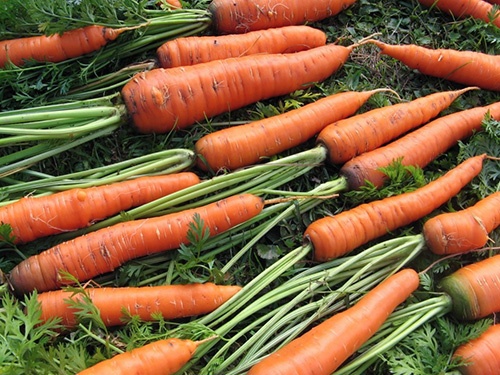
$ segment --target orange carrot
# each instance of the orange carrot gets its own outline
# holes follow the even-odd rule
[[[295,0],[213,0],[208,8],[212,15],[214,26],[219,33],[245,33],[250,31],[283,26],[303,24],[307,22],[317,21],[330,17],[339,13],[349,6],[356,2],[356,0],[317,0],[313,1]]]
[[[459,368],[460,373],[464,375],[500,375],[500,324],[496,324],[491,326],[480,336],[459,347],[453,355],[453,359],[461,359],[467,363]]]
[[[38,36],[0,41],[0,68],[4,68],[8,61],[18,66],[24,65],[26,60],[57,62],[76,57],[98,50],[110,41],[114,40],[123,32],[132,28],[126,27],[115,29],[97,25],[92,25],[85,27],[68,31],[60,35],[56,34],[49,36]]]
[[[340,174],[347,178],[350,189],[357,189],[368,181],[376,186],[381,187],[387,177],[379,168],[386,167],[396,160],[400,159],[402,165],[424,167],[433,160],[454,145],[460,140],[471,136],[474,132],[482,130],[482,123],[488,111],[493,118],[500,119],[500,101],[491,105],[469,109],[441,117],[393,142],[374,150],[360,155],[348,161],[340,170]]]
[[[450,275],[442,279],[439,285],[439,289],[451,296],[453,301],[453,313],[458,319],[465,320],[479,319],[500,311],[500,283],[498,282],[500,265],[500,254],[494,256],[461,268]]]
[[[479,173],[486,155],[480,155],[467,160],[438,179],[417,190],[361,205],[332,217],[327,217],[317,220],[308,226],[304,234],[305,237],[310,239],[314,247],[314,258],[319,261],[324,261],[344,255],[354,249],[368,242],[400,227],[410,224],[428,214],[446,202],[455,195]]]
[[[460,211],[438,215],[428,220],[424,225],[423,232],[428,248],[433,252],[437,254],[447,254],[462,253],[474,249],[483,247],[489,239],[488,234],[500,225],[500,191],[488,196],[469,208]]]
[[[353,46],[347,47],[331,44],[291,54],[262,54],[214,61],[190,66],[165,69],[156,69],[136,75],[122,90],[123,97],[132,120],[138,130],[145,133],[155,132],[160,133],[167,132],[175,128],[180,129],[185,128],[199,121],[227,111],[236,109],[263,99],[287,94],[310,85],[315,82],[324,80],[340,68],[347,59]]]
[[[99,288],[89,288],[85,290],[93,304],[98,308],[102,320],[106,326],[115,326],[124,324],[124,310],[131,315],[139,316],[142,321],[152,321],[152,314],[160,314],[168,320],[199,315],[211,312],[224,303],[242,288],[238,286],[232,286],[216,285],[212,283],[204,284],[168,285],[145,287]],[[69,304],[68,300],[81,300],[83,295],[61,290],[39,293],[38,298],[42,313],[41,318],[44,322],[51,318],[61,317],[61,324],[68,328],[73,327],[77,324],[76,309]]]
[[[86,227],[97,221],[124,210],[141,205],[200,182],[198,176],[190,172],[162,176],[144,177],[118,183],[84,189],[73,189],[41,197],[25,197],[14,203],[0,207],[0,223],[9,224],[12,228],[16,243],[25,243],[42,237]]]
[[[392,57],[400,61],[412,69],[416,69],[424,74],[468,85],[477,86],[484,89],[500,91],[500,56],[471,51],[459,51],[451,49],[432,49],[415,45],[391,45],[378,41],[372,40],[368,42],[375,44],[381,49],[381,53]]]
[[[174,8],[182,8],[182,5],[180,1],[178,0],[159,0],[158,3],[158,4],[162,4],[163,2]]]
[[[493,5],[483,0],[418,0],[422,5],[429,7],[434,6],[444,12],[451,14],[452,16],[460,18],[471,17],[482,20],[486,22],[490,22],[490,17],[495,18],[491,22],[498,27],[500,27],[500,12],[493,12]]]
[[[16,293],[28,293],[36,289],[40,292],[58,288],[69,282],[61,278],[59,272],[64,271],[72,275],[79,281],[87,280],[97,275],[112,271],[117,267],[134,258],[177,248],[182,244],[187,242],[187,235],[195,214],[199,216],[211,236],[222,232],[257,215],[263,209],[263,199],[250,194],[234,196],[205,206],[157,217],[126,222],[101,229],[60,244],[27,259],[18,264],[11,272],[9,278]]]
[[[317,143],[322,144],[327,148],[330,162],[334,164],[343,163],[362,153],[373,150],[382,145],[408,131],[427,122],[449,106],[460,94],[475,88],[467,88],[456,91],[440,92],[423,97],[407,103],[401,103],[380,108],[355,116],[338,121],[324,128],[317,137]]]
[[[192,65],[232,57],[238,57],[263,53],[291,53],[321,46],[326,44],[326,35],[323,31],[307,26],[289,26],[251,32],[244,34],[236,34],[221,36],[194,36],[174,39],[165,43],[156,51],[162,68]]]
[[[160,340],[125,353],[119,354],[112,358],[101,362],[85,370],[78,373],[77,375],[128,375],[132,374],[137,375],[172,375],[182,368],[192,357],[196,349],[204,341],[199,341],[183,340],[174,338],[164,340]]]
[[[414,270],[405,269],[390,277],[377,286],[352,307],[345,311],[337,314],[320,324],[267,357],[249,370],[248,375],[330,375],[366,341],[376,332],[398,305],[404,302],[419,286],[419,276]]]
[[[199,157],[197,163],[201,169],[206,170],[208,166],[215,171],[225,168],[231,170],[255,163],[263,158],[275,155],[305,142],[316,134],[325,126],[335,121],[349,116],[356,112],[370,97],[381,89],[363,92],[348,92],[340,93],[323,98],[305,106],[282,114],[247,124],[228,128],[208,134],[195,143],[195,152]]]

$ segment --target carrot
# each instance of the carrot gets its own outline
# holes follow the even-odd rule
[[[156,341],[131,351],[119,354],[112,358],[101,362],[89,368],[78,373],[77,375],[128,375],[132,374],[137,375],[170,375],[175,373],[179,370],[190,360],[198,346],[206,340],[199,341],[183,340],[174,338]]]
[[[371,40],[368,42],[375,44],[381,49],[381,53],[392,57],[400,61],[412,69],[416,69],[423,74],[445,79],[467,85],[477,86],[483,89],[498,91],[500,90],[500,56],[471,51],[461,51],[450,49],[433,49],[411,44],[409,45],[391,45],[375,40]]]
[[[182,8],[182,5],[180,1],[178,0],[161,0],[157,2],[159,3],[158,4],[166,3],[167,4],[171,7],[176,8]]]
[[[115,29],[97,25],[93,25],[68,31],[60,35],[56,34],[49,36],[44,35],[24,38],[0,41],[0,68],[4,68],[8,61],[17,66],[23,66],[27,60],[58,62],[77,57],[98,50],[109,42],[114,40],[124,31],[137,28],[138,27],[126,27]]]
[[[500,23],[499,12],[493,12],[493,5],[483,0],[418,0],[422,5],[429,7],[434,7],[434,6],[442,11],[450,14],[455,17],[464,18],[469,16],[478,19],[482,20],[488,23],[491,22],[498,27],[500,27]]]
[[[453,355],[453,359],[462,359],[466,363],[458,369],[462,375],[500,375],[500,324],[496,324],[491,326],[482,334],[477,338],[472,340],[458,348]]]
[[[243,125],[231,127],[208,134],[197,141],[195,145],[195,151],[198,156],[197,164],[201,169],[206,170],[208,165],[214,171],[222,169],[235,169],[255,163],[263,158],[275,155],[305,142],[316,134],[325,126],[340,119],[354,114],[370,97],[381,89],[363,92],[356,92],[352,91],[340,93],[323,98],[300,108],[275,116]]]
[[[244,194],[230,197],[201,207],[157,217],[125,222],[101,229],[62,243],[42,252],[23,261],[10,271],[9,280],[16,293],[28,293],[36,289],[40,292],[58,288],[68,283],[58,274],[62,270],[72,275],[79,281],[87,280],[97,275],[112,271],[117,267],[131,259],[177,248],[182,244],[188,242],[187,235],[194,216],[199,216],[211,236],[224,231],[257,215],[263,209],[263,199],[250,194]]]
[[[84,291],[98,309],[102,320],[106,326],[124,325],[124,309],[128,314],[139,316],[142,321],[152,321],[152,314],[160,314],[167,320],[182,318],[208,313],[220,306],[239,291],[242,287],[218,285],[211,283],[203,284],[168,285],[145,287],[99,288],[89,288]],[[55,317],[61,318],[61,324],[68,328],[76,326],[77,318],[75,313],[79,311],[69,304],[68,300],[78,301],[82,299],[82,295],[62,290],[39,293],[38,298],[42,310],[41,320],[45,321]]]
[[[482,130],[482,123],[488,111],[493,118],[500,119],[500,101],[491,105],[469,109],[441,117],[391,143],[369,152],[360,155],[350,160],[342,166],[339,173],[347,179],[350,189],[357,189],[368,181],[376,186],[381,187],[388,176],[378,169],[389,166],[394,160],[400,160],[402,165],[424,167],[433,160],[461,140],[471,136],[474,132]]]
[[[283,26],[303,24],[307,22],[317,21],[330,17],[339,13],[349,6],[356,2],[356,0],[317,0],[313,1],[295,0],[213,0],[207,9],[211,12],[215,30],[221,33],[245,33],[251,31]]]
[[[11,226],[16,243],[25,243],[43,237],[86,227],[97,221],[124,210],[144,204],[200,182],[198,176],[190,172],[184,172],[170,175],[143,177],[127,181],[84,189],[72,189],[47,196],[35,197],[28,196],[8,205],[0,207],[0,222]]]
[[[462,253],[471,250],[483,247],[489,239],[488,234],[500,225],[500,192],[496,192],[481,200],[474,205],[470,207],[460,211],[438,215],[428,220],[424,225],[423,232],[428,248],[433,252],[437,254],[449,254]]]
[[[235,34],[220,36],[194,36],[174,39],[165,43],[156,51],[162,68],[192,65],[232,57],[237,57],[265,53],[291,53],[321,46],[326,44],[326,35],[323,31],[307,26],[289,26],[251,32],[244,34]]]
[[[323,145],[328,149],[329,161],[334,164],[341,164],[362,153],[373,150],[404,133],[427,122],[449,106],[460,94],[475,88],[466,88],[462,90],[435,93],[412,101],[408,103],[401,103],[376,109],[345,119],[340,120],[324,128],[317,137],[317,143]]]
[[[330,44],[291,54],[271,54],[247,56],[214,61],[190,66],[167,69],[156,69],[136,75],[122,90],[123,97],[132,120],[138,130],[145,133],[155,132],[160,133],[167,132],[175,128],[185,128],[199,121],[227,111],[236,109],[263,99],[287,94],[316,82],[324,80],[340,68],[347,59],[353,46],[347,47]]]
[[[397,306],[404,302],[419,286],[419,276],[414,270],[406,269],[393,275],[374,288],[352,307],[333,316],[262,360],[250,369],[247,375],[330,375],[366,341],[376,332]]]
[[[314,248],[314,258],[319,261],[324,261],[344,255],[357,247],[398,228],[409,224],[432,212],[455,195],[481,171],[483,161],[487,156],[483,154],[469,159],[436,180],[412,192],[406,193],[361,205],[332,217],[327,217],[317,220],[308,226],[303,237],[310,239]]]

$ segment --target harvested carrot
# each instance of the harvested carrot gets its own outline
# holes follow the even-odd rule
[[[41,197],[25,197],[18,201],[0,208],[0,222],[11,226],[16,243],[25,243],[43,237],[86,227],[97,221],[124,210],[144,204],[200,182],[198,176],[190,172],[184,172],[170,175],[137,178],[133,180],[84,189],[73,189]]]
[[[178,0],[161,0],[157,3],[162,4],[160,3],[164,2],[170,6],[174,8],[182,8],[182,5],[180,1]]]
[[[220,36],[194,36],[174,39],[165,43],[156,51],[162,68],[192,65],[232,57],[239,57],[263,53],[291,53],[321,46],[326,44],[326,35],[323,31],[307,26],[289,26],[251,32],[244,34],[235,34]]]
[[[212,15],[214,27],[219,33],[246,33],[251,31],[271,28],[292,25],[297,25],[320,20],[330,17],[339,13],[357,1],[355,0],[317,0],[313,1],[295,0],[213,0],[208,8]]]
[[[498,27],[500,27],[500,12],[493,12],[493,5],[483,0],[418,0],[422,5],[429,7],[436,7],[442,11],[450,14],[455,17],[460,18],[471,17],[482,20],[488,23],[491,22]]]
[[[10,282],[16,292],[21,294],[30,292],[36,289],[40,292],[56,289],[69,282],[61,278],[59,272],[64,271],[72,275],[79,281],[87,280],[97,275],[112,271],[125,262],[135,258],[177,248],[182,244],[187,242],[187,235],[195,215],[199,216],[211,236],[222,232],[257,215],[262,209],[264,204],[262,199],[249,193],[230,197],[208,205],[162,216],[126,222],[107,227],[59,244],[37,255],[28,258],[13,268],[9,276]]]
[[[247,375],[330,375],[366,341],[376,332],[397,306],[404,302],[419,286],[419,276],[413,269],[405,269],[393,275],[374,288],[352,307],[347,310],[333,316],[262,360],[250,369]]]
[[[56,34],[49,36],[38,36],[0,41],[0,68],[4,68],[8,61],[17,66],[22,66],[28,60],[58,62],[77,57],[98,50],[109,42],[114,40],[124,31],[137,28],[138,27],[126,27],[115,29],[97,25],[93,25],[68,31],[60,35]]]
[[[433,49],[411,44],[409,45],[392,45],[371,39],[369,42],[375,44],[381,49],[381,53],[397,59],[412,69],[416,69],[423,74],[445,79],[467,85],[477,86],[481,88],[496,91],[500,91],[500,56],[471,51],[461,51],[450,49]]]
[[[205,340],[199,341],[183,340],[174,338],[164,340],[160,340],[135,349],[129,352],[119,354],[112,358],[101,362],[89,368],[78,373],[77,375],[128,375],[132,374],[137,375],[171,375],[175,373],[179,370],[190,360],[197,348]]]
[[[166,69],[156,69],[138,74],[123,87],[122,94],[133,123],[140,132],[147,133],[155,132],[162,133],[172,130],[185,128],[197,122],[230,110],[236,109],[263,99],[287,94],[296,90],[309,86],[314,82],[322,81],[338,70],[345,62],[354,46],[346,47],[330,44],[291,54],[263,54],[220,60],[189,66]]]
[[[496,324],[491,326],[480,336],[459,347],[452,356],[456,359],[461,359],[467,363],[459,368],[460,373],[464,375],[500,375],[500,324]]]
[[[208,313],[220,306],[239,291],[242,287],[234,286],[216,285],[212,283],[203,284],[169,285],[146,287],[98,288],[89,288],[85,290],[93,304],[98,308],[102,320],[106,326],[115,326],[124,324],[124,309],[129,315],[139,316],[142,321],[152,321],[152,314],[160,314],[167,320],[193,316]],[[42,312],[41,319],[45,321],[55,317],[61,318],[61,324],[66,327],[73,327],[77,324],[76,309],[69,304],[67,300],[81,300],[81,295],[62,290],[39,293],[38,298]]]
[[[357,155],[373,150],[406,132],[425,123],[436,116],[443,110],[450,106],[453,101],[463,93],[476,88],[466,88],[462,90],[435,93],[412,101],[408,103],[401,103],[376,109],[345,119],[340,120],[324,128],[317,137],[317,143],[324,145],[328,149],[329,161],[334,164],[345,163]]]
[[[327,217],[317,220],[308,226],[303,236],[310,239],[314,247],[314,260],[323,261],[339,257],[364,244],[389,232],[413,222],[430,213],[453,197],[481,171],[483,162],[486,157],[485,154],[468,159],[438,179],[415,191],[394,196],[361,205],[332,217]]]
[[[423,168],[429,163],[461,140],[471,136],[474,132],[482,130],[482,123],[488,111],[493,118],[500,119],[500,101],[491,105],[469,109],[441,117],[408,134],[397,140],[375,150],[364,153],[350,160],[341,167],[340,174],[346,177],[350,189],[357,189],[368,181],[376,186],[381,187],[388,176],[378,169],[388,166],[396,160],[400,160],[402,165],[409,166],[416,166]]]
[[[275,116],[243,125],[231,127],[208,134],[195,143],[195,152],[199,157],[197,163],[201,169],[206,170],[208,165],[214,171],[225,168],[230,170],[250,165],[259,161],[263,158],[275,155],[305,142],[316,134],[323,128],[331,123],[354,114],[375,92],[384,91],[384,89],[361,92],[353,91],[335,94],[321,99],[300,108]]]
[[[429,219],[424,225],[423,232],[428,248],[433,252],[437,254],[449,254],[462,253],[471,250],[483,247],[489,239],[488,234],[500,225],[500,191],[488,196],[472,206],[463,210],[455,212],[442,214]]]

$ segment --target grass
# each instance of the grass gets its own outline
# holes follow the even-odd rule
[[[448,170],[467,156],[486,151],[498,155],[500,136],[498,123],[490,121],[487,132],[479,134],[448,151],[424,169],[409,175],[397,169],[391,170],[395,177],[383,190],[368,189],[342,194],[337,198],[324,201],[307,211],[296,205],[292,214],[269,231],[227,271],[226,266],[250,238],[237,238],[237,234],[221,241],[227,246],[226,251],[207,256],[199,243],[183,247],[180,251],[148,257],[131,262],[95,280],[101,285],[132,285],[213,281],[246,285],[259,274],[280,263],[284,256],[302,245],[302,234],[308,224],[318,218],[345,210],[362,203],[414,188]],[[284,97],[267,100],[217,117],[183,130],[162,135],[139,135],[126,123],[110,134],[39,162],[31,170],[57,176],[98,167],[171,148],[193,149],[194,143],[205,134],[234,122],[244,122],[281,113],[331,93],[347,90],[368,90],[384,87],[390,88],[400,94],[380,93],[374,95],[360,111],[411,100],[439,91],[460,89],[461,85],[435,78],[427,77],[409,69],[394,59],[379,55],[376,46],[364,45],[354,51],[345,66],[324,82]],[[174,322],[157,321],[145,323],[132,319],[124,328],[103,328],[98,316],[90,310],[82,319],[79,328],[70,333],[59,333],[54,330],[55,323],[36,326],[38,315],[23,311],[35,311],[35,295],[17,299],[5,292],[0,310],[0,374],[71,374],[122,351],[138,346],[157,338],[170,336],[207,337],[214,333],[208,327],[198,325],[190,319]],[[414,0],[360,0],[338,15],[311,25],[326,30],[329,41],[349,45],[371,35],[387,43],[416,44],[437,48],[450,48],[500,54],[500,29],[473,19],[455,19],[435,9],[427,9]],[[443,374],[455,368],[449,357],[456,346],[482,331],[491,322],[490,318],[467,324],[446,316],[425,324],[397,346],[381,356],[365,373],[374,375],[397,374]],[[499,167],[492,162],[478,178],[438,212],[463,208],[488,193],[499,189]],[[494,253],[494,248],[484,252],[465,255],[441,262],[425,275],[419,297],[431,295],[439,279],[461,266]],[[27,245],[0,244],[0,267],[5,273],[23,259],[56,243],[58,239],[50,238]],[[295,192],[305,192],[337,176],[339,166],[321,165],[279,188]],[[260,296],[313,266],[305,255],[261,284]],[[479,90],[464,93],[443,114],[500,101],[500,93]],[[278,305],[278,301],[242,321],[227,333],[228,340],[241,327],[246,327]],[[369,247],[387,239],[420,232],[423,220],[364,246]],[[424,251],[410,265],[421,271],[438,259]],[[217,344],[198,362],[184,373],[196,375],[221,346]],[[283,153],[281,157],[310,149],[315,145],[312,141]],[[207,6],[208,0],[190,2],[199,10]],[[239,345],[251,337],[254,331],[249,331],[235,346]],[[212,178],[213,174],[194,169],[203,178]],[[0,148],[0,157],[12,151]],[[418,342],[423,349],[415,350],[414,342]],[[495,231],[490,237],[498,240],[499,234]],[[31,178],[19,175],[19,180]],[[216,370],[217,360],[211,366]]]

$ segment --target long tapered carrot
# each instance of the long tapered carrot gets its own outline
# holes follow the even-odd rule
[[[152,132],[163,133],[171,130],[185,128],[201,120],[271,97],[284,95],[327,78],[339,69],[347,59],[353,47],[346,47],[329,44],[305,51],[288,54],[262,54],[214,61],[190,66],[165,69],[157,69],[138,74],[123,87],[122,94],[133,123],[140,132],[148,133]]]
[[[394,58],[411,68],[419,71],[423,74],[445,79],[467,85],[477,86],[481,88],[496,91],[500,90],[500,56],[471,51],[461,51],[450,49],[432,49],[412,44],[406,45],[392,45],[371,39],[369,42],[375,44],[381,49],[381,53]]]
[[[500,12],[493,12],[493,5],[483,0],[418,0],[422,5],[429,7],[435,7],[446,13],[450,14],[455,17],[460,18],[471,17],[482,20],[486,22],[491,22],[498,27],[500,27]]]
[[[264,204],[262,199],[249,193],[230,197],[208,205],[163,216],[120,223],[76,238],[70,241],[64,242],[27,259],[14,267],[9,276],[10,282],[17,293],[28,293],[36,289],[40,292],[56,289],[69,282],[61,278],[60,271],[64,271],[72,275],[79,281],[87,280],[97,275],[112,271],[117,267],[131,259],[147,255],[177,248],[182,244],[187,242],[187,235],[196,214],[203,221],[211,236],[224,231],[257,215],[262,209]]]
[[[326,44],[326,35],[323,31],[307,26],[289,26],[251,32],[244,34],[235,34],[220,36],[194,36],[174,39],[163,44],[156,52],[162,68],[192,65],[232,57],[239,57],[263,53],[291,53],[321,46]]]
[[[491,105],[469,109],[441,117],[408,134],[397,140],[375,150],[364,153],[350,160],[342,166],[339,173],[347,178],[350,189],[357,189],[368,181],[376,186],[381,187],[387,177],[380,169],[389,165],[396,160],[400,160],[402,165],[409,166],[416,166],[423,168],[429,163],[461,140],[471,136],[474,132],[482,130],[482,122],[488,112],[495,119],[500,119],[500,101]]]
[[[476,203],[477,204],[460,211],[442,214],[429,219],[424,225],[423,232],[428,248],[433,252],[437,254],[449,254],[462,253],[474,249],[483,247],[489,239],[488,234],[500,225],[500,192],[492,194]]]
[[[195,341],[184,339],[171,338],[164,340],[159,340],[128,352],[123,353],[95,365],[78,373],[77,375],[128,375],[132,374],[137,375],[172,375],[182,368],[192,357],[196,349],[205,340],[199,341]]]
[[[338,120],[352,115],[375,93],[385,89],[360,92],[351,91],[335,94],[321,99],[297,109],[275,116],[243,125],[230,127],[208,134],[195,143],[195,152],[199,157],[197,163],[200,168],[205,169],[210,168],[215,171],[225,168],[230,170],[250,165],[264,158],[275,155],[305,142],[316,134],[324,127]]]
[[[390,277],[374,288],[352,307],[345,311],[337,314],[316,326],[306,333],[264,359],[249,370],[248,375],[330,375],[367,340],[376,332],[397,306],[404,302],[419,286],[419,276],[414,270],[405,269]]]
[[[443,110],[447,108],[460,94],[475,88],[466,88],[462,90],[435,93],[409,102],[382,107],[345,119],[340,120],[324,128],[317,137],[317,143],[322,144],[328,149],[329,161],[334,164],[344,163],[358,155],[376,148],[414,128],[423,124],[435,117]]]
[[[467,160],[445,174],[441,177],[414,191],[363,204],[352,209],[331,217],[325,217],[310,224],[304,233],[304,237],[309,238],[314,246],[314,258],[319,261],[324,261],[341,256],[364,244],[389,232],[418,220],[431,212],[446,202],[455,195],[480,172],[486,155],[480,155]]]
[[[488,328],[485,332],[478,337],[457,348],[453,355],[453,359],[460,359],[466,363],[458,369],[462,375],[500,375],[500,324],[494,324]]]
[[[95,288],[84,289],[92,302],[98,309],[102,320],[106,326],[113,326],[122,325],[127,317],[123,312],[125,310],[129,315],[138,316],[144,321],[149,321],[153,319],[152,314],[159,314],[168,320],[199,315],[211,312],[228,300],[239,291],[242,287],[230,285],[216,285],[212,283],[196,284],[154,286],[150,287]],[[77,323],[76,309],[69,304],[68,300],[81,300],[82,296],[69,291],[57,290],[38,294],[38,299],[42,313],[40,319],[44,321],[60,316],[62,325],[69,328],[74,327]]]
[[[302,24],[309,22],[321,20],[337,14],[356,2],[356,0],[317,0],[313,1],[295,0],[213,0],[208,8],[212,15],[214,27],[219,33],[246,33],[250,31],[292,25]]]
[[[115,29],[97,25],[93,25],[68,31],[60,35],[56,34],[49,36],[38,36],[0,41],[0,68],[4,68],[8,61],[15,65],[20,66],[24,65],[26,60],[57,62],[76,57],[98,50],[109,42],[115,40],[122,32],[138,27],[126,27]]]
[[[0,208],[0,222],[11,226],[16,243],[25,243],[42,237],[74,230],[86,227],[97,221],[133,207],[139,206],[187,187],[192,186],[200,182],[199,178],[196,174],[189,172],[176,173],[178,174],[137,178],[132,180],[101,186],[83,189],[72,189],[47,196],[35,197],[24,197],[18,201]]]

